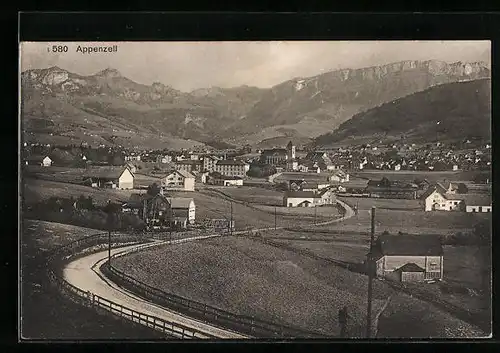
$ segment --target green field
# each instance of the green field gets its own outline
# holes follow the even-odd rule
[[[162,335],[143,326],[123,321],[107,314],[102,314],[73,302],[61,294],[58,289],[50,284],[47,275],[47,265],[43,256],[44,252],[78,239],[101,232],[96,230],[47,222],[24,220],[21,234],[21,314],[23,319],[20,327],[22,337],[26,339],[37,339],[56,340],[60,339],[79,340],[132,339],[160,339]]]
[[[23,166],[23,176],[29,178],[44,179],[44,180],[60,182],[68,183],[81,184],[83,181],[83,176],[87,170],[83,168],[57,167],[57,166],[46,167],[36,166]]]
[[[146,188],[154,183],[158,185],[162,184],[161,183],[161,179],[158,177],[138,173],[134,173],[134,188],[138,189],[141,188]],[[166,175],[166,172],[163,174]]]
[[[358,177],[367,179],[378,180],[384,177],[388,178],[390,180],[396,180],[412,182],[416,179],[426,179],[431,183],[439,181],[472,181],[478,175],[488,175],[489,172],[485,171],[435,171],[437,172],[429,171],[401,171],[379,170],[371,170],[367,171],[362,171],[351,174]]]
[[[444,246],[444,279],[441,283],[429,284],[421,283],[413,285],[412,289],[416,297],[420,299],[419,293],[425,298],[429,297],[434,299],[427,303],[426,300],[411,303],[405,294],[401,293],[391,301],[392,308],[400,303],[405,303],[428,309],[432,305],[434,300],[455,306],[461,311],[465,310],[474,314],[473,321],[487,330],[488,322],[491,322],[491,286],[489,286],[489,279],[491,275],[491,257],[487,247],[463,246]],[[369,236],[334,234],[327,234],[304,232],[276,231],[264,234],[265,238],[270,238],[275,242],[300,250],[305,250],[324,259],[336,260],[352,264],[362,264],[369,249]],[[438,321],[447,322],[451,319],[446,316],[458,314],[453,310],[448,308],[445,313],[437,313]],[[424,337],[434,331],[432,335],[437,336],[444,335],[443,331],[429,330],[425,328],[419,331],[418,337]],[[409,315],[392,313],[397,317],[409,318]],[[385,330],[384,335],[397,338]],[[436,321],[429,318],[424,319],[432,321],[432,325],[436,325]],[[382,321],[391,327],[392,323]],[[401,330],[396,332],[405,335]]]
[[[196,206],[196,218],[197,222],[201,222],[204,218],[222,218],[227,217],[228,220],[231,216],[231,202],[209,192],[193,191],[195,192],[170,192],[169,194],[175,197],[186,197],[193,198]],[[232,206],[233,212],[232,216],[237,230],[260,228],[274,227],[275,223],[274,207],[268,211],[249,206],[236,202],[232,202]],[[302,216],[278,214],[276,218],[276,226],[300,226],[309,225],[314,222],[314,214],[310,215],[300,215]],[[338,214],[336,209],[331,208],[330,214],[334,217]]]
[[[276,208],[276,214],[283,216],[295,216],[304,219],[306,216],[308,219],[316,217],[318,222],[330,220],[341,216],[337,207],[333,205],[332,206],[312,207],[279,207],[259,205],[255,207],[260,209],[269,213],[274,213]]]
[[[366,278],[334,267],[330,264],[286,251],[245,238],[225,237],[225,238],[160,247],[117,259],[115,266],[136,278],[152,286],[238,314],[251,315],[278,323],[299,327],[307,330],[320,332],[326,335],[338,335],[339,329],[337,319],[338,309],[345,305],[349,308],[352,318],[351,337],[361,337],[365,321],[366,285]],[[385,297],[380,290],[374,299],[374,310],[380,308]],[[152,270],[157,268],[170,269],[162,271]]]
[[[393,199],[379,199],[375,198],[355,197],[340,197],[339,195],[339,200],[343,201],[352,207],[357,206],[359,210],[369,210],[373,206],[380,209],[403,210],[423,210],[420,200]]]
[[[25,220],[22,225],[21,233],[22,235],[22,244],[23,248],[35,249],[42,252],[51,250],[82,238],[96,234],[102,233],[102,231],[94,229],[81,227],[58,223],[33,220]]]
[[[151,249],[117,259],[115,266],[132,276],[152,286],[238,314],[251,315],[278,323],[299,327],[329,335],[338,335],[339,329],[337,318],[338,309],[346,305],[350,316],[348,327],[348,337],[363,337],[366,317],[366,297],[367,279],[365,275],[348,271],[325,260],[317,259],[288,250],[281,249],[252,239],[237,237],[226,237],[216,239]],[[374,281],[374,316],[379,313],[384,302],[392,295],[391,301],[379,324],[380,328],[378,337],[391,336],[390,328],[401,324],[401,316],[408,320],[405,326],[399,328],[399,337],[424,337],[429,336],[456,337],[463,326],[469,334],[482,335],[470,325],[423,301],[395,291],[382,281]],[[171,269],[157,272],[157,268]]]
[[[283,200],[284,192],[256,187],[245,186],[241,186],[236,188],[219,188],[218,190],[223,193],[235,199],[252,204],[258,205],[277,206],[283,206]]]
[[[438,284],[419,284],[415,290],[431,296],[438,294],[439,299],[474,313],[481,322],[488,322],[490,317],[491,299],[491,285],[489,279],[491,275],[491,256],[489,247],[463,246],[444,246],[444,281]],[[266,233],[265,236],[298,249],[304,249],[324,258],[343,261],[356,264],[364,261],[369,248],[369,235],[363,235],[329,234],[279,231]]]
[[[463,232],[470,231],[475,224],[480,221],[486,219],[491,219],[491,214],[455,212],[434,212],[399,210],[377,209],[375,215],[375,225],[377,234],[386,231],[392,234],[396,234],[400,231],[411,234],[453,234],[457,232]],[[358,214],[342,222],[324,226],[320,226],[319,229],[369,233],[371,228],[371,211],[360,207]]]
[[[22,193],[23,201],[27,203],[38,202],[42,200],[46,200],[52,197],[71,198],[69,197],[78,198],[81,194],[86,197],[90,196],[94,199],[94,204],[101,205],[105,205],[109,200],[116,202],[127,201],[132,193],[137,192],[133,190],[103,189],[93,188],[89,186],[78,185],[69,183],[27,178],[25,178]]]

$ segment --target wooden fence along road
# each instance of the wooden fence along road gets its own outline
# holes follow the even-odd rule
[[[100,266],[107,261],[108,250],[101,251],[82,257],[82,253],[89,253],[100,248],[105,249],[107,239],[106,234],[97,234],[71,243],[56,250],[48,259],[48,268],[52,268],[50,262],[56,260],[68,259],[80,255],[78,259],[72,261],[64,266],[62,279],[58,277],[52,270],[48,270],[51,280],[55,283],[74,300],[89,306],[104,310],[162,332],[171,337],[186,339],[208,339],[212,338],[233,339],[253,338],[250,336],[221,328],[209,323],[190,318],[150,302],[122,288],[108,280],[100,271]],[[219,314],[219,322],[225,322],[241,328],[251,328],[251,332],[275,332],[271,336],[283,337],[284,334],[299,333],[299,330],[274,324],[251,318],[240,317],[236,315],[214,310],[205,306],[204,317],[209,310],[213,310],[215,320]],[[111,249],[112,258],[139,251],[149,247],[167,244],[173,244],[222,236],[218,235],[201,236],[167,241],[155,241],[144,244],[144,238],[129,239],[127,244],[135,244]],[[339,222],[354,215],[353,211],[348,205],[341,201],[336,201],[345,211],[343,217],[325,222],[315,224],[321,225]],[[273,227],[234,232],[234,236],[276,229]],[[119,246],[125,240],[113,239],[113,247]],[[314,337],[316,334],[303,331],[304,337]],[[198,303],[191,302],[191,310],[195,307]],[[189,308],[190,304],[185,305]]]
[[[239,339],[248,337],[231,331],[218,328],[208,324],[181,315],[147,301],[131,293],[124,290],[112,282],[106,280],[100,271],[99,266],[107,260],[108,252],[107,250],[82,257],[66,265],[63,271],[63,278],[69,285],[77,289],[79,295],[90,297],[88,293],[99,298],[97,304],[109,309],[116,314],[123,315],[128,318],[161,331],[165,325],[168,329],[167,333],[179,338],[197,338],[204,339],[208,338]],[[123,254],[129,251],[137,251],[137,244],[118,249],[112,249],[112,255]],[[161,245],[166,242],[157,242],[152,246]],[[142,249],[149,246],[141,246],[138,248]],[[186,238],[181,241],[188,241]],[[182,242],[178,240],[174,242]]]

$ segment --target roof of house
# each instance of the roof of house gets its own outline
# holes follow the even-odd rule
[[[266,156],[275,155],[285,155],[289,152],[285,149],[281,148],[277,148],[273,149],[267,149],[263,150],[261,154]]]
[[[491,195],[485,194],[466,194],[462,195],[459,196],[462,196],[464,201],[467,206],[490,206],[492,203],[492,199]]]
[[[195,178],[195,176],[189,172],[184,170],[176,170],[171,172],[167,175],[167,176],[173,173],[176,173],[180,175],[184,178],[191,178],[191,179]]]
[[[307,160],[303,160],[299,163],[302,165],[307,167],[308,168],[317,168],[320,166],[318,166],[316,161]]]
[[[441,188],[445,190],[455,189],[454,188],[454,184],[450,183],[452,182],[450,182],[448,181],[443,183],[439,182],[435,183]]]
[[[246,164],[247,163],[237,160],[220,160],[216,162],[216,165],[238,165],[242,166]]]
[[[199,160],[195,160],[188,159],[184,160],[178,160],[174,163],[176,164],[183,165],[194,165],[202,163],[203,162]]]
[[[241,180],[244,178],[237,176],[227,176],[223,175],[222,177],[221,175],[221,179],[226,180]]]
[[[84,178],[85,177],[91,178],[114,179],[118,179],[123,173],[127,168],[131,174],[133,175],[133,174],[128,168],[124,167],[107,166],[103,166],[95,167],[95,166],[86,170]]]
[[[404,272],[425,272],[425,269],[421,267],[414,263],[408,263],[404,265],[395,270],[397,271]]]
[[[310,191],[289,191],[285,193],[285,197],[288,198],[316,198],[318,197],[314,192]]]
[[[443,190],[438,190],[438,188],[436,186],[432,186],[428,188],[427,189],[421,196],[421,199],[424,200],[426,199],[436,191],[442,195],[444,198],[444,194],[445,194]]]
[[[189,208],[192,201],[193,202],[194,202],[192,198],[185,198],[171,197],[167,197],[168,202],[170,202],[172,208]]]
[[[289,141],[287,145],[287,147],[292,147],[293,146],[292,141]]]
[[[328,193],[333,193],[335,189],[333,188],[327,188],[320,190],[318,194],[318,195],[322,197],[323,196]]]
[[[380,255],[411,256],[443,256],[443,250],[440,238],[434,235],[380,235],[377,240],[376,247]]]

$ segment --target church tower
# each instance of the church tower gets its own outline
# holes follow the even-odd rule
[[[289,142],[286,147],[287,147],[287,170],[290,171],[294,171],[298,169],[298,164],[296,158],[296,151],[295,147],[290,140]]]
[[[287,145],[287,159],[290,160],[294,160],[296,158],[295,153],[296,153],[296,149],[294,145],[293,145],[291,141],[289,141],[289,143]]]

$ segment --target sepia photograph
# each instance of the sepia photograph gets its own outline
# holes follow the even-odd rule
[[[19,332],[20,340],[247,340],[453,339],[490,338],[492,334],[492,210],[491,41],[374,41],[267,41],[19,42]]]

